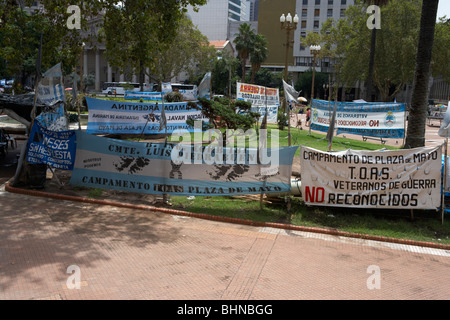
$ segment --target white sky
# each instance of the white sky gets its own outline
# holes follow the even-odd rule
[[[450,0],[439,0],[438,11],[437,17],[439,21],[439,18],[446,15],[448,19],[449,17],[450,19]]]

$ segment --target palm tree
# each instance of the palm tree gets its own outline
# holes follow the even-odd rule
[[[264,35],[256,34],[254,40],[253,47],[250,56],[250,60],[252,68],[252,72],[251,83],[254,83],[255,77],[256,72],[260,69],[262,63],[266,60],[268,55],[267,42],[267,41]]]
[[[236,37],[234,41],[237,50],[242,64],[242,80],[245,81],[246,63],[251,51],[253,46],[253,42],[255,35],[249,24],[245,23],[239,26],[239,33],[235,34]]]
[[[369,63],[369,67],[368,74],[366,82],[366,101],[371,101],[372,99],[373,83],[373,77],[374,65],[376,46],[376,37],[377,29],[373,27],[372,31],[371,40],[371,45]],[[383,6],[387,4],[390,0],[362,0],[369,5]]]
[[[404,148],[424,147],[425,143],[425,131],[427,111],[427,102],[429,90],[429,80],[431,72],[431,63],[437,13],[439,0],[428,0],[423,1],[419,34],[419,39],[417,51],[415,72],[411,104],[409,112],[407,133]]]

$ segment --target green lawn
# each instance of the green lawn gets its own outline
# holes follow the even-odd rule
[[[345,208],[314,207],[305,205],[301,197],[292,197],[291,213],[287,214],[287,206],[284,198],[264,204],[261,210],[258,196],[254,197],[196,197],[191,200],[183,196],[174,196],[170,198],[174,208],[192,212],[257,221],[276,222],[288,223],[299,226],[327,228],[348,232],[412,240],[450,244],[450,217],[447,213],[442,225],[440,212],[423,210],[415,210],[412,217],[410,210],[365,209]],[[301,130],[291,127],[292,145],[302,145],[321,150],[328,150],[328,142],[325,134],[313,133],[309,134],[308,130]],[[399,149],[402,142],[400,139],[398,148],[374,143],[340,137],[335,137],[332,150],[337,150],[349,149],[362,150]],[[288,132],[286,128],[284,131],[280,131],[280,146],[288,146]],[[268,128],[276,128],[274,125]]]

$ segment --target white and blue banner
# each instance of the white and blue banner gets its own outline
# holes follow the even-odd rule
[[[35,121],[30,134],[28,142],[27,159],[28,162],[34,164],[47,164],[53,167],[64,170],[72,170],[74,166],[76,145],[75,140],[76,138],[75,131],[52,131],[45,128],[37,121]]]
[[[211,99],[211,84],[212,76],[211,72],[207,72],[200,83],[198,87],[198,95],[200,98]]]
[[[37,87],[37,102],[44,105],[52,105],[59,101],[65,102],[65,94],[63,82],[63,77],[61,68],[61,64],[59,63],[48,70],[44,73],[42,78]]]
[[[138,100],[140,99],[147,100],[162,101],[163,94],[160,92],[150,92],[130,91],[126,91],[124,97],[125,99],[132,100]]]
[[[113,101],[86,97],[89,112],[88,119],[87,132],[97,134],[158,134],[160,128],[161,110],[164,105],[167,122],[167,133],[171,133],[177,129],[184,129],[194,133],[194,129],[185,123],[190,118],[195,120],[208,122],[209,120],[203,117],[201,111],[191,108],[187,102],[173,103],[137,103],[122,101]]]
[[[370,103],[348,102],[338,102],[335,123],[335,128],[337,128],[337,134],[346,133],[383,138],[403,138],[405,134],[406,104],[400,103]],[[321,100],[312,100],[311,109],[311,129],[320,131],[327,132],[331,120],[335,101],[330,102]]]
[[[48,130],[55,131],[69,131],[69,124],[64,107],[64,104],[60,104],[59,107],[57,104],[54,108],[50,107],[44,112],[43,112],[36,117],[36,120],[39,121],[42,126]]]
[[[223,196],[243,194],[277,193],[290,191],[291,173],[293,158],[298,146],[269,149],[265,149],[266,155],[278,152],[279,163],[259,164],[257,160],[256,149],[235,148],[207,149],[212,147],[199,144],[188,149],[192,152],[183,151],[181,158],[185,161],[173,161],[172,150],[176,154],[180,152],[175,143],[149,143],[126,141],[94,136],[78,130],[77,135],[77,142],[76,159],[70,182],[73,185],[151,194],[195,195],[200,196]]]

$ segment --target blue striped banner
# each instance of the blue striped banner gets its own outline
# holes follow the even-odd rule
[[[279,159],[279,163],[258,164],[257,157],[251,157],[252,149],[247,149],[242,153],[246,156],[230,158],[226,155],[231,149],[219,150],[223,153],[216,158],[216,162],[207,162],[209,154],[201,146],[198,150],[192,147],[192,157],[182,158],[186,162],[177,162],[172,160],[172,150],[178,150],[173,143],[146,143],[126,141],[94,136],[81,131],[77,131],[77,148],[76,159],[70,183],[77,186],[93,187],[152,194],[197,195],[214,195],[221,196],[243,194],[277,193],[290,191],[291,172],[293,159],[298,146],[264,150],[270,156],[279,155],[268,159]],[[239,153],[234,148],[233,153]]]
[[[194,132],[194,128],[187,125],[186,122],[189,118],[200,121],[209,122],[208,118],[204,118],[200,110],[193,109],[186,102],[176,103],[136,103],[125,101],[116,101],[97,99],[86,97],[89,112],[87,129],[87,133],[104,134],[156,134],[160,133],[160,120],[162,107],[164,106],[167,122],[167,133],[171,133],[175,130],[180,129],[184,129],[190,132]]]

